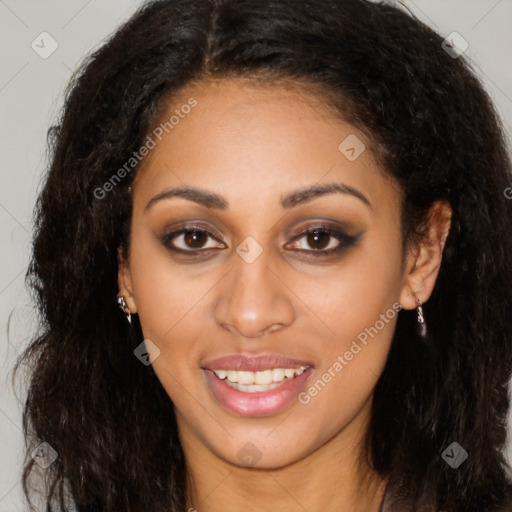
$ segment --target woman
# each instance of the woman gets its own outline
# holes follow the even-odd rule
[[[23,421],[31,442],[24,477],[25,493],[37,474],[37,458],[44,458],[49,510],[112,511],[184,511],[293,510],[457,512],[511,510],[512,487],[504,455],[511,357],[512,204],[502,193],[510,184],[510,165],[501,127],[489,99],[461,56],[428,27],[396,7],[359,0],[300,1],[166,0],[147,3],[91,57],[71,83],[60,123],[52,129],[52,163],[37,205],[33,257],[28,275],[42,314],[42,331],[23,356],[33,371]]]

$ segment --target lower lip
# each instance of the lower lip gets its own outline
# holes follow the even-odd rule
[[[272,390],[264,392],[247,393],[236,390],[225,383],[224,380],[219,379],[212,370],[204,370],[207,378],[208,384],[214,396],[224,407],[238,415],[247,416],[266,416],[278,413],[286,407],[293,399],[297,397],[311,373],[313,369],[310,367],[300,375]]]

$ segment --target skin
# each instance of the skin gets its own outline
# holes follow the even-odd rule
[[[352,341],[398,302],[406,310],[428,300],[434,286],[450,224],[451,209],[441,201],[432,207],[427,238],[402,250],[400,219],[402,193],[398,184],[384,174],[372,156],[370,143],[357,129],[330,114],[320,100],[302,89],[253,86],[232,79],[186,86],[161,118],[166,119],[192,96],[199,102],[147,156],[134,181],[130,251],[119,255],[119,294],[124,296],[131,313],[138,313],[144,334],[161,350],[152,366],[173,403],[188,470],[188,506],[202,512],[262,510],[271,503],[276,510],[378,512],[387,482],[371,471],[361,452],[361,441],[369,421],[374,387],[385,365],[397,318],[391,319],[307,405],[293,401],[280,413],[254,418],[242,417],[227,410],[211,395],[201,367],[204,362],[223,355],[277,353],[311,362],[315,368],[305,388],[317,381],[350,348]],[[333,182],[342,183],[364,194],[371,206],[354,195],[330,193],[286,210],[281,206],[280,198],[295,189]],[[229,207],[218,211],[177,196],[157,201],[145,210],[149,201],[166,189],[185,185],[203,188],[223,196]],[[335,229],[361,235],[356,243],[336,255],[315,257],[312,251],[341,244],[334,236],[317,243],[303,234],[306,228],[320,225],[326,220]],[[209,248],[202,256],[177,255],[168,251],[161,238],[194,221],[219,239],[205,237],[192,247],[181,235],[172,242],[188,251]],[[354,133],[367,147],[353,162],[338,150],[339,143]],[[259,257],[249,264],[235,250],[250,235],[263,249]],[[247,442],[253,443],[262,457],[253,464],[245,463],[236,455]]]

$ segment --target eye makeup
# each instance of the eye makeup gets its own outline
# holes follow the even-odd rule
[[[317,221],[304,228],[285,245],[285,249],[295,251],[314,258],[335,256],[354,246],[360,239],[363,234],[362,230],[352,235],[353,231],[334,224]],[[161,242],[171,254],[180,255],[191,258],[197,258],[201,256],[210,255],[213,251],[228,248],[221,240],[207,228],[196,223],[190,223],[168,233],[161,237]],[[311,249],[297,248],[298,242],[303,241]]]

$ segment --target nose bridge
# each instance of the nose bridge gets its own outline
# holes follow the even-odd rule
[[[268,247],[264,247],[251,236],[250,236],[240,243],[236,249],[237,256],[234,258],[235,262],[235,272],[233,277],[234,283],[234,293],[239,294],[239,298],[247,297],[248,298],[255,294],[264,293],[266,288],[267,293],[271,291],[268,287],[274,288],[269,282],[270,267],[271,263],[271,251]]]
[[[257,337],[277,324],[282,326],[292,324],[294,313],[290,298],[286,291],[286,287],[275,274],[275,267],[272,263],[272,253],[271,249],[262,245],[254,238],[249,236],[239,244],[233,257],[233,269],[223,289],[223,298],[217,308],[216,315],[217,321],[224,326],[237,331],[242,335],[248,337]]]

